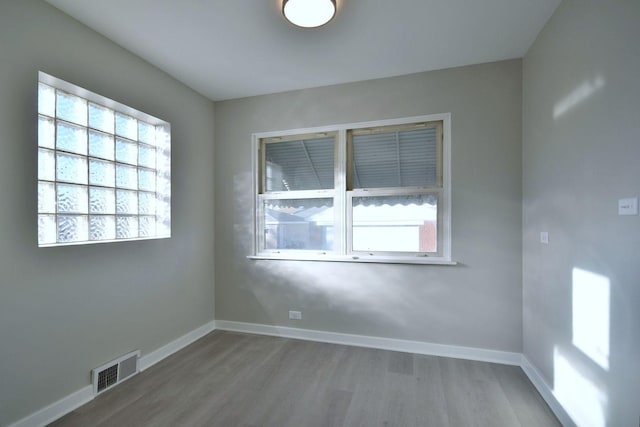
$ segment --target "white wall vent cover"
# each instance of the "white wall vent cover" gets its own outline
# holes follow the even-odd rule
[[[139,372],[138,362],[141,352],[137,350],[120,357],[101,366],[92,370],[92,380],[94,395],[100,394],[125,380]]]

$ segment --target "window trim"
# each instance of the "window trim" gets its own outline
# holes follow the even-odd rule
[[[257,260],[289,260],[418,264],[457,265],[452,259],[451,246],[451,112],[430,115],[323,126],[279,131],[260,132],[252,134],[251,160],[252,176],[252,253],[247,258]],[[351,246],[351,233],[346,232],[351,225],[351,213],[347,211],[348,199],[360,194],[375,195],[386,190],[348,189],[346,180],[348,167],[347,144],[348,131],[391,126],[399,126],[421,122],[442,121],[442,162],[441,166],[442,188],[438,189],[431,187],[407,187],[402,193],[411,194],[438,193],[438,222],[442,221],[438,245],[442,244],[442,253],[438,256],[424,254],[389,252],[369,254],[365,252],[353,252]],[[266,139],[279,138],[283,140],[300,135],[336,133],[335,174],[334,189],[314,191],[313,197],[306,189],[304,196],[295,192],[269,192],[269,198],[307,198],[334,197],[334,235],[340,236],[340,246],[335,248],[337,254],[314,250],[258,251],[263,241],[261,226],[263,211],[262,207],[261,178],[263,173],[261,142]]]

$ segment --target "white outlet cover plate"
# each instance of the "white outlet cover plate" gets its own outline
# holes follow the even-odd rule
[[[547,244],[549,243],[549,233],[545,231],[541,232],[540,233],[540,243]]]
[[[627,198],[618,200],[618,215],[638,215],[638,197],[634,198]]]

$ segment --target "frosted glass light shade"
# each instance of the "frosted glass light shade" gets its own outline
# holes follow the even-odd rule
[[[307,28],[312,28],[321,26],[329,22],[334,16],[336,12],[336,4],[335,0],[283,0],[283,14],[288,21],[297,26]]]

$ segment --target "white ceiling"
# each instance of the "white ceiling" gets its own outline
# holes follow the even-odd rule
[[[326,26],[315,29],[300,29],[286,22],[281,14],[281,0],[46,0],[51,4],[168,73],[213,101],[399,75],[465,65],[523,57],[561,0],[339,0],[337,17]]]

